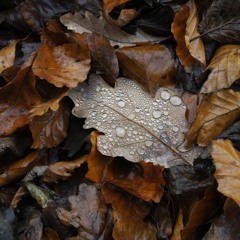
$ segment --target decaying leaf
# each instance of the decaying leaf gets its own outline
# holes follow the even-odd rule
[[[7,68],[12,66],[14,62],[15,57],[16,43],[18,42],[14,42],[10,44],[4,48],[0,50],[0,74],[1,74],[3,70]]]
[[[28,67],[19,72],[13,80],[9,83],[0,89],[0,100],[1,104],[0,109],[0,135],[7,135],[12,133],[18,128],[23,126],[29,122],[28,118],[30,109],[35,105],[41,103],[41,98],[35,88],[35,78],[31,69]]]
[[[240,93],[232,90],[223,90],[216,93],[211,94],[203,98],[195,120],[188,132],[186,136],[187,142],[186,147],[191,146],[196,143],[201,146],[207,146],[211,141],[213,139],[221,133],[225,129],[233,124],[239,118],[240,114]]]
[[[68,13],[60,17],[61,22],[69,29],[81,34],[82,33],[90,33],[94,32],[107,38],[108,38],[113,46],[117,45],[120,46],[132,46],[138,43],[159,42],[167,39],[162,37],[157,37],[143,33],[142,31],[138,30],[136,34],[134,35],[124,32],[118,27],[109,23],[102,17],[98,18],[93,15],[89,12],[85,12],[85,17],[77,13],[74,14]]]
[[[159,45],[142,45],[144,46],[128,47],[122,48],[117,51],[118,60],[124,74],[124,76],[130,79],[134,79],[138,82],[149,92],[154,96],[159,86],[166,86],[171,84],[174,67],[174,61],[171,54],[169,50],[163,46]]]
[[[231,198],[240,206],[240,177],[239,173],[240,169],[240,152],[235,149],[234,148],[230,140],[217,140],[213,142],[212,147],[213,147],[212,151],[212,155],[214,162],[216,166],[216,171],[214,174],[216,179],[218,183],[218,190],[225,195]]]
[[[120,5],[129,1],[131,0],[104,0],[104,7],[105,11],[109,12],[108,13],[112,11],[113,9],[114,8]]]
[[[211,72],[208,76],[207,80],[203,85],[201,89],[201,93],[206,93],[215,92],[221,90],[221,89],[230,87],[234,81],[238,80],[240,77],[239,65],[240,63],[240,46],[238,45],[224,45],[218,49],[215,55],[208,66],[205,71],[207,71],[211,70]]]
[[[123,78],[118,79],[116,83],[116,88],[111,88],[97,75],[91,75],[88,84],[82,84],[70,91],[69,95],[75,104],[73,114],[81,118],[87,118],[84,128],[94,128],[106,134],[98,137],[98,148],[101,153],[108,156],[122,156],[131,161],[136,162],[142,160],[159,164],[166,167],[180,162],[191,163],[193,158],[197,156],[200,150],[196,148],[188,152],[178,152],[177,147],[184,141],[184,134],[188,128],[188,124],[184,117],[185,107],[180,97],[166,89],[160,89],[156,95],[155,99],[151,98],[136,82]]]
[[[51,47],[46,44],[42,44],[39,49],[35,60],[32,67],[34,74],[40,77],[40,78],[48,80],[51,83],[58,87],[66,86],[69,87],[74,87],[80,82],[85,80],[90,69],[90,55],[89,50],[84,46],[73,43],[69,43],[61,46]]]
[[[211,6],[207,10],[206,14],[203,17],[201,23],[200,21],[199,29],[201,36],[204,40],[212,41],[214,40],[221,43],[225,43],[236,44],[240,43],[240,19],[239,15],[240,7],[240,1],[238,0],[233,1],[225,0],[219,0],[217,1],[213,1]]]

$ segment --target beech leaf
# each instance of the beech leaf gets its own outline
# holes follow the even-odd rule
[[[240,46],[238,45],[224,45],[218,49],[215,55],[208,66],[205,71],[207,71],[211,70],[211,72],[208,76],[207,80],[203,85],[201,89],[201,93],[206,93],[215,92],[221,90],[221,89],[230,87],[233,83],[235,81],[239,79],[240,77],[239,65],[240,59]]]
[[[232,90],[223,90],[204,97],[202,101],[196,117],[193,123],[186,136],[187,142],[186,147],[191,146],[195,143],[201,146],[206,146],[225,129],[233,124],[239,118],[240,114],[240,93]]]
[[[232,144],[231,141],[227,140],[215,140],[217,141],[213,141],[212,148],[213,146],[212,152],[212,156],[216,167],[216,171],[214,174],[216,179],[218,183],[218,191],[231,198],[232,199],[240,206],[240,173],[239,175],[240,167],[240,152],[235,149]]]
[[[146,34],[139,30],[137,32],[135,35],[127,33],[123,31],[118,27],[107,22],[102,16],[99,19],[86,10],[85,17],[77,13],[74,14],[68,13],[60,17],[61,22],[69,29],[81,34],[84,33],[90,33],[94,32],[100,35],[104,36],[109,39],[111,44],[114,46],[118,45],[122,47],[123,46],[132,46],[138,43],[159,42],[167,39],[162,37],[157,37]]]
[[[166,89],[160,89],[157,93],[154,99],[148,94],[135,82],[125,78],[121,78],[117,80],[115,88],[109,87],[99,75],[91,75],[88,84],[82,84],[70,91],[69,95],[75,104],[73,111],[74,115],[80,118],[87,118],[85,122],[84,128],[94,128],[106,134],[98,137],[98,148],[101,153],[108,156],[124,156],[128,161],[138,162],[142,160],[159,164],[166,167],[180,162],[192,163],[194,157],[198,155],[200,149],[194,149],[188,152],[181,153],[177,148],[184,140],[184,134],[188,128],[188,124],[184,117],[185,107],[181,99],[177,94]]]

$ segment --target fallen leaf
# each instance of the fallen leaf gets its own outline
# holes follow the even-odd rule
[[[13,66],[14,61],[15,57],[16,46],[17,42],[15,40],[14,42],[9,44],[9,45],[5,47],[0,50],[0,75],[3,71],[3,70],[9,67]]]
[[[128,78],[133,79],[140,83],[144,88],[154,96],[159,86],[165,86],[170,85],[172,81],[172,77],[174,70],[174,61],[170,52],[168,49],[160,45],[142,45],[144,46],[128,47],[122,48],[117,51],[117,55],[119,62],[124,74]]]
[[[184,226],[183,223],[183,216],[181,208],[179,211],[177,220],[175,224],[173,233],[171,237],[171,240],[181,240],[181,236],[180,233]]]
[[[186,136],[187,142],[186,146],[187,148],[191,146],[196,143],[201,146],[208,146],[212,139],[219,135],[223,130],[230,126],[238,119],[239,119],[240,113],[239,109],[240,93],[232,90],[224,90],[214,93],[204,97],[202,101],[195,120],[193,123]]]
[[[49,108],[47,112],[45,112],[47,103],[43,104],[42,108],[38,106],[34,111],[31,116],[29,125],[32,135],[34,141],[31,148],[37,148],[41,149],[47,147],[45,148],[55,147],[59,145],[65,138],[67,134],[68,126],[68,122],[70,113],[70,109],[65,98],[61,100],[62,94],[59,100],[59,97],[55,101],[51,101],[48,106]]]
[[[186,4],[182,6],[180,10],[176,13],[172,27],[172,32],[176,40],[177,44],[176,52],[182,65],[183,65],[187,73],[195,72],[199,68],[203,67],[201,66],[206,64],[205,56],[205,52],[203,44],[200,38],[190,42],[192,36],[198,35],[197,28],[198,19],[197,18],[196,8],[194,2],[191,2],[190,6]]]
[[[239,231],[240,217],[239,219],[240,210],[239,206],[231,199],[228,198],[225,203],[224,208],[224,212],[220,217],[215,219],[212,224],[208,233],[205,235],[203,239],[205,240],[234,239],[239,239],[240,236]]]
[[[43,235],[41,240],[60,240],[60,239],[57,232],[50,228],[45,227],[43,230]]]
[[[115,50],[110,44],[108,40],[103,36],[94,33],[90,35],[89,35],[87,39],[91,56],[92,56],[94,61],[92,65],[96,70],[96,72],[102,76],[108,83],[114,85],[115,82],[118,76],[119,70],[118,60],[116,55]]]
[[[71,210],[69,211],[63,208],[58,208],[57,213],[60,220],[62,222],[69,226],[70,225],[87,233],[96,239],[98,239],[104,229],[107,213],[107,207],[104,201],[103,197],[101,193],[94,184],[89,184],[83,183],[79,185],[79,192],[77,195],[73,195],[68,198],[69,202],[71,206]]]
[[[130,0],[106,0],[102,1],[104,2],[104,10],[109,13],[110,12],[116,7],[120,5],[129,1],[132,1]]]
[[[218,190],[225,195],[231,198],[240,206],[240,177],[239,173],[240,163],[240,152],[235,149],[234,148],[230,140],[217,140],[213,141],[212,148],[212,156],[216,167],[216,171],[214,175],[218,183]]]
[[[140,165],[127,162],[125,163],[120,159],[114,159],[107,167],[104,172],[103,178],[103,182],[108,182],[116,186],[145,201],[153,201],[157,203],[161,200],[164,191],[163,187],[165,184],[162,173],[164,167],[157,165],[152,164],[154,163],[145,163],[144,161],[140,161],[139,164]]]
[[[204,76],[209,70],[211,71],[206,81],[203,85],[201,89],[201,93],[207,93],[216,92],[224,88],[228,88],[232,85],[234,81],[238,80],[240,78],[240,74],[238,66],[240,61],[240,49],[239,45],[224,45],[218,49],[210,63],[203,74]]]
[[[107,22],[102,16],[99,18],[96,17],[89,12],[85,11],[85,17],[77,13],[74,14],[68,13],[60,17],[62,24],[66,26],[68,29],[81,34],[84,33],[90,33],[94,32],[107,38],[110,42],[113,47],[117,45],[121,47],[124,46],[132,46],[138,43],[160,42],[167,38],[161,37],[157,37],[146,34],[138,30],[135,35],[129,34],[123,31],[118,27]]]
[[[240,6],[240,0],[233,1],[223,0],[213,1],[211,6],[208,8],[199,25],[199,31],[201,34],[201,38],[207,41],[216,41],[224,44],[228,43],[232,44],[236,44],[240,43],[240,20],[239,16]]]
[[[0,89],[0,100],[1,104],[0,111],[1,115],[0,120],[0,135],[8,135],[14,132],[16,129],[25,125],[29,122],[28,117],[30,114],[29,112],[34,105],[41,103],[41,98],[35,88],[35,78],[31,69],[28,67],[19,72],[13,80],[9,83]]]
[[[7,68],[3,70],[3,72],[1,74],[5,81],[7,83],[11,82],[20,70],[21,68],[21,67],[14,65],[12,66]]]
[[[150,225],[142,220],[149,214],[149,209],[146,204],[146,203],[130,196],[119,191],[111,189],[105,185],[104,185],[102,189],[103,194],[105,199],[108,204],[111,204],[114,211],[113,214],[115,223],[114,226],[113,233],[112,237],[117,240],[128,239],[144,239],[155,240],[157,239],[156,232]]]
[[[1,167],[0,181],[0,185],[1,187],[17,180],[18,180],[26,175],[34,166],[39,165],[40,165],[46,161],[45,156],[42,156],[38,151],[34,151],[30,153],[25,157],[3,168]]]
[[[78,83],[84,81],[87,77],[88,73],[90,69],[90,55],[89,50],[84,47],[86,46],[81,47],[77,44],[73,43],[69,43],[59,46],[55,47],[51,47],[46,44],[42,44],[39,49],[35,60],[32,67],[34,74],[38,76],[43,79],[45,79],[57,87],[61,87],[66,86],[70,88],[77,86]]]
[[[7,239],[11,240],[16,239],[15,237],[16,229],[17,231],[16,227],[17,219],[12,208],[10,207],[1,206],[0,211],[0,239]]]
[[[102,155],[98,150],[97,147],[97,138],[100,134],[99,132],[95,131],[91,133],[91,141],[92,145],[90,154],[87,156],[88,170],[86,177],[92,181],[98,183],[103,183],[103,177],[104,171],[106,167],[113,159],[112,157]]]
[[[184,117],[185,108],[180,97],[175,93],[161,88],[154,99],[141,88],[136,82],[123,78],[118,79],[116,83],[116,88],[112,88],[107,85],[99,75],[91,75],[88,84],[82,84],[70,91],[69,95],[75,104],[73,111],[74,115],[80,118],[87,118],[85,122],[84,128],[95,128],[100,131],[105,133],[105,135],[98,136],[98,149],[102,154],[113,157],[122,156],[130,161],[137,162],[143,160],[152,162],[166,167],[181,162],[192,162],[193,158],[198,155],[200,149],[194,148],[190,152],[180,153],[177,148],[182,142],[184,138],[184,133],[188,128],[188,124]]]
[[[82,156],[84,157],[81,157],[71,161],[67,161],[57,162],[49,165],[48,168],[44,174],[44,181],[47,182],[51,182],[56,183],[60,181],[61,180],[65,180],[69,178],[71,176],[75,169],[80,167],[86,160],[86,156]]]

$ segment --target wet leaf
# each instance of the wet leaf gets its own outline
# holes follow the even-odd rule
[[[73,195],[68,198],[71,205],[71,210],[69,211],[63,208],[58,208],[57,211],[58,216],[61,222],[65,223],[65,224],[74,226],[77,230],[79,227],[82,231],[87,233],[97,239],[101,234],[104,229],[107,212],[107,207],[105,203],[102,195],[95,185],[91,184],[82,183],[79,187],[79,192],[77,195]]]
[[[181,208],[178,214],[178,217],[174,227],[173,235],[171,236],[171,240],[181,240],[181,236],[180,233],[184,226],[183,223],[183,216]]]
[[[89,12],[86,12],[84,17],[79,14],[75,13],[74,15],[70,13],[63,15],[60,19],[63,24],[69,29],[81,34],[82,33],[90,33],[94,32],[105,37],[109,39],[111,45],[116,46],[116,45],[121,46],[132,46],[138,43],[159,42],[166,39],[162,37],[155,37],[144,33],[139,30],[135,35],[129,34],[123,31],[118,27],[107,22],[103,17],[97,18]]]
[[[174,61],[170,52],[168,49],[160,45],[142,45],[144,46],[128,47],[122,48],[117,51],[117,55],[119,60],[119,63],[122,69],[124,74],[127,78],[134,79],[138,82],[149,92],[154,96],[159,86],[165,86],[170,85],[172,81],[172,77],[174,69]]]
[[[4,167],[1,169],[0,180],[0,185],[1,187],[17,180],[18,180],[23,177],[35,166],[45,162],[45,157],[40,155],[38,151],[34,151],[30,153],[25,157],[11,164],[9,164],[9,166]]]
[[[232,85],[234,81],[238,80],[240,78],[240,74],[238,66],[238,62],[240,61],[240,49],[239,45],[224,45],[218,49],[213,58],[208,66],[205,71],[211,71],[209,75],[208,76],[207,80],[203,85],[201,89],[201,93],[209,93],[218,91],[224,88],[228,88]],[[204,72],[203,75],[205,74]]]
[[[172,26],[172,30],[175,40],[176,38],[177,45],[176,52],[182,65],[183,65],[187,73],[193,73],[198,77],[200,71],[206,64],[205,55],[205,51],[204,46],[200,38],[191,41],[194,37],[199,35],[197,29],[198,23],[198,19],[196,7],[193,0],[191,3],[182,6],[180,10],[176,14]]]
[[[95,68],[97,73],[101,75],[108,83],[114,85],[115,82],[118,76],[119,70],[118,60],[116,55],[115,50],[110,44],[108,40],[103,36],[99,36],[98,34],[92,33],[88,38],[88,43],[91,55],[92,56],[94,61],[93,65]]]
[[[8,207],[1,206],[0,211],[0,239],[2,239],[15,240],[16,238],[16,225],[17,219],[12,208],[11,207],[7,208]]]
[[[153,240],[157,239],[156,233],[154,229],[147,223],[143,219],[149,214],[149,209],[146,204],[146,203],[142,201],[138,201],[137,199],[130,196],[121,192],[110,188],[105,185],[102,189],[105,199],[108,204],[111,204],[114,211],[113,214],[115,222],[113,232],[113,238],[117,240],[124,239],[146,239]]]
[[[14,61],[15,57],[16,43],[18,42],[12,42],[14,43],[10,43],[9,45],[4,48],[0,50],[0,73],[2,73],[4,69],[8,68],[9,67],[13,66]]]
[[[84,156],[77,159],[70,161],[65,161],[54,163],[49,165],[48,168],[44,174],[44,181],[47,182],[52,182],[56,183],[60,181],[61,180],[65,180],[69,178],[71,176],[75,169],[80,167],[86,160],[86,156]]]
[[[238,205],[231,199],[227,199],[224,206],[224,212],[220,217],[215,219],[213,222],[209,231],[204,237],[203,239],[206,240],[231,239],[239,239],[240,235],[239,231],[239,227],[240,219],[239,220],[240,209]]]
[[[240,115],[239,106],[240,97],[240,93],[232,90],[224,90],[214,93],[204,97],[202,101],[195,120],[188,132],[186,136],[187,142],[187,146],[190,146],[196,143],[201,146],[207,146],[211,141],[213,139],[221,133],[225,129],[230,126],[238,119]]]
[[[50,228],[44,228],[43,231],[43,236],[41,240],[60,240],[59,236],[58,236],[57,232]]]
[[[41,78],[46,80],[58,87],[66,86],[70,88],[76,86],[80,82],[85,80],[90,69],[90,58],[89,49],[81,45],[81,48],[78,44],[72,43],[68,43],[61,46],[51,47],[46,44],[42,44],[39,49],[35,60],[33,64],[33,73]]]
[[[29,122],[28,117],[30,115],[29,110],[35,105],[41,103],[41,98],[35,88],[35,78],[33,74],[31,69],[28,67],[19,72],[13,80],[9,83],[0,89],[0,103],[1,101],[0,111],[1,115],[0,120],[0,135],[8,135],[14,132],[16,129],[25,125]]]
[[[42,104],[44,106],[38,106],[31,115],[30,122],[29,126],[33,137],[34,141],[31,148],[37,148],[41,149],[47,147],[45,148],[55,147],[61,143],[67,135],[69,115],[70,115],[70,109],[66,100],[66,99],[59,100],[59,98],[52,102],[47,106],[49,107],[48,111],[42,114],[42,113],[38,111],[46,111],[46,103]]]
[[[239,169],[240,167],[240,152],[235,149],[234,148],[230,140],[217,140],[213,141],[212,148],[212,156],[216,167],[216,171],[214,175],[218,183],[218,190],[225,195],[231,198],[240,206],[240,187],[239,189],[240,181]]]
[[[73,110],[73,114],[80,118],[87,118],[84,128],[94,128],[106,134],[98,137],[98,148],[101,153],[108,156],[122,156],[131,161],[136,162],[143,160],[159,164],[166,167],[181,162],[191,162],[195,156],[199,153],[199,149],[194,149],[189,152],[181,153],[177,150],[177,146],[182,143],[184,136],[184,132],[188,130],[188,125],[184,117],[185,108],[180,97],[175,93],[165,89],[160,89],[155,98],[151,98],[138,84],[133,81],[123,78],[117,80],[116,84],[116,88],[111,88],[98,75],[90,75],[89,83],[80,85],[69,93],[70,98],[74,101],[75,105]],[[162,106],[166,107],[163,110]]]
[[[104,10],[108,12],[108,13],[110,12],[116,7],[120,5],[129,1],[132,1],[130,0],[104,0]]]
[[[239,15],[240,7],[240,0],[233,1],[223,0],[218,1],[213,1],[212,5],[208,8],[206,13],[203,17],[201,23],[200,21],[199,29],[202,38],[207,41],[216,41],[221,43],[225,43],[236,44],[240,43],[240,19]]]

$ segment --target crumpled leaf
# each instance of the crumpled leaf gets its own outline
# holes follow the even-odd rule
[[[224,208],[224,212],[220,217],[215,219],[212,224],[208,233],[204,236],[203,240],[210,240],[229,239],[239,239],[240,237],[239,228],[240,220],[239,216],[240,212],[240,208],[239,207],[232,199],[228,198],[225,203]]]
[[[0,135],[8,135],[14,132],[16,129],[25,125],[29,122],[28,118],[30,109],[35,105],[41,103],[41,98],[35,88],[35,78],[33,74],[31,69],[28,67],[19,72],[13,80],[9,83],[0,89],[0,100],[1,104],[0,109]]]
[[[14,62],[15,57],[16,43],[17,43],[16,41],[14,42],[9,44],[9,45],[4,48],[0,50],[0,74],[1,74],[3,70],[7,68],[12,66]]]
[[[240,77],[239,67],[240,57],[240,46],[238,45],[224,45],[218,49],[213,58],[208,66],[205,70],[205,72],[211,70],[211,72],[208,76],[207,80],[203,85],[201,89],[201,93],[209,93],[218,91],[224,88],[227,88],[231,86],[233,82],[239,79]],[[203,75],[205,74],[204,72]]]
[[[201,146],[207,146],[211,141],[213,139],[221,133],[225,129],[233,124],[239,118],[240,114],[240,110],[239,106],[240,102],[240,93],[232,90],[221,90],[221,91],[209,95],[203,98],[199,109],[196,117],[193,123],[186,136],[187,143],[186,144],[186,148],[196,143]]]
[[[74,14],[68,13],[60,17],[60,19],[63,25],[64,25],[69,29],[81,34],[82,33],[90,33],[94,32],[105,37],[109,39],[111,45],[116,46],[116,45],[121,46],[132,46],[138,43],[159,42],[167,39],[162,37],[157,37],[146,34],[138,30],[135,35],[129,34],[123,31],[118,27],[107,22],[103,17],[97,18],[89,12],[85,11],[85,17],[84,17],[77,13]]]
[[[107,213],[107,207],[102,195],[95,185],[91,184],[82,183],[79,187],[79,191],[78,195],[73,195],[68,198],[71,205],[71,210],[69,211],[63,208],[58,208],[57,213],[60,220],[62,222],[69,226],[73,226],[77,229],[81,228],[80,229],[90,235],[94,236],[94,239],[98,239],[104,229]]]
[[[240,6],[240,0],[233,1],[225,0],[219,0],[217,1],[213,1],[212,5],[208,8],[206,13],[203,17],[199,25],[199,31],[203,39],[207,41],[216,41],[224,44],[225,43],[236,44],[240,43],[240,20],[239,16]]]
[[[110,12],[116,7],[120,5],[129,1],[132,1],[130,0],[104,0],[104,10],[109,13]]]
[[[218,190],[225,195],[231,198],[240,206],[240,177],[239,173],[240,169],[240,152],[235,149],[234,148],[230,140],[217,140],[213,141],[212,148],[212,156],[216,167],[216,171],[214,175],[218,183]]]
[[[58,98],[51,102],[48,106],[49,107],[48,111],[41,115],[39,115],[38,111],[46,111],[46,103],[42,104],[43,110],[39,105],[30,116],[30,121],[29,125],[34,141],[31,148],[38,148],[38,149],[54,147],[58,146],[64,139],[66,137],[68,128],[68,122],[70,113],[70,109],[66,100],[61,98],[63,97],[61,94],[60,99]]]
[[[156,95],[155,99],[151,98],[136,82],[123,78],[118,79],[116,83],[116,88],[111,88],[97,75],[91,75],[88,84],[82,84],[70,91],[69,95],[75,104],[73,111],[74,115],[80,118],[88,118],[85,122],[84,128],[94,128],[106,134],[98,137],[98,148],[101,153],[108,156],[122,156],[131,161],[136,162],[142,160],[159,164],[166,167],[180,162],[191,163],[193,158],[197,156],[200,150],[196,148],[188,152],[181,153],[177,149],[184,139],[184,134],[188,128],[188,124],[184,117],[185,107],[182,102],[181,98],[174,93],[164,89],[160,89]]]
[[[128,47],[122,48],[117,51],[118,60],[121,67],[126,78],[134,79],[138,82],[149,92],[154,96],[159,86],[165,86],[170,85],[172,80],[172,76],[174,71],[174,61],[171,54],[169,50],[163,46],[159,45],[142,45],[144,46]]]
[[[116,55],[115,50],[110,44],[108,40],[103,36],[99,36],[98,34],[92,33],[94,34],[89,35],[87,39],[90,52],[93,59],[94,60],[92,65],[96,70],[96,72],[102,76],[109,84],[114,84],[118,76],[119,70],[118,60]]]
[[[67,86],[69,88],[77,86],[78,83],[85,80],[90,69],[90,55],[88,47],[84,45],[80,45],[73,43],[68,43],[60,46],[51,47],[46,44],[42,44],[39,49],[35,60],[32,67],[34,74],[38,76],[43,79],[45,79],[57,87]]]
[[[176,52],[182,65],[184,66],[185,70],[189,73],[194,72],[195,76],[197,74],[198,68],[202,68],[206,63],[204,46],[200,38],[193,41],[191,41],[193,36],[198,36],[197,27],[198,21],[197,16],[196,7],[193,0],[190,5],[188,4],[182,6],[180,10],[176,13],[172,27],[172,32],[176,40],[177,44]]]
[[[132,196],[122,192],[112,189],[105,184],[102,189],[105,200],[108,204],[111,204],[114,211],[113,214],[115,222],[112,237],[117,240],[126,239],[144,239],[155,240],[157,239],[156,232],[149,223],[144,222],[144,218],[149,214],[149,209],[146,204],[146,203],[137,199],[132,197]]]

